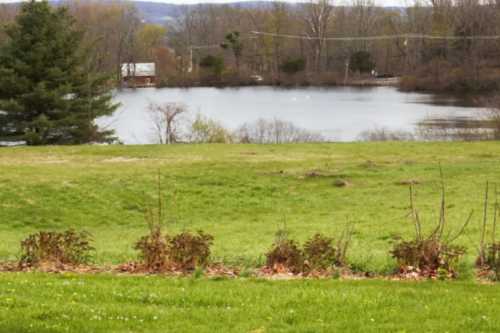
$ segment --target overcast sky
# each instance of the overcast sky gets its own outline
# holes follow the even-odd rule
[[[157,2],[179,4],[183,4],[204,3],[227,3],[234,2],[239,0],[139,0],[140,1]],[[385,6],[404,6],[412,3],[407,0],[374,0],[376,5]],[[349,3],[349,0],[338,0],[333,3],[341,4],[345,4]],[[0,3],[19,2],[19,0],[0,0]],[[286,0],[289,2],[301,2],[301,0]],[[244,0],[240,0],[239,1],[246,1]]]

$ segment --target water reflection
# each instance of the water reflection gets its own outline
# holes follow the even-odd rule
[[[216,120],[230,130],[236,130],[246,123],[256,122],[260,119],[280,119],[305,129],[319,133],[329,141],[352,141],[359,140],[363,133],[380,129],[389,132],[412,133],[415,139],[429,139],[431,135],[422,136],[422,128],[436,129],[442,126],[449,132],[451,127],[475,122],[480,115],[484,113],[484,109],[472,106],[470,101],[447,96],[402,92],[392,87],[356,88],[299,88],[285,89],[269,87],[222,88],[196,88],[186,89],[178,88],[125,90],[117,93],[115,99],[123,105],[114,116],[100,119],[98,124],[115,129],[121,141],[127,144],[136,144],[151,143],[151,121],[146,109],[150,103],[176,102],[186,104],[193,118],[198,113]]]

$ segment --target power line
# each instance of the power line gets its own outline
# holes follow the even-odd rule
[[[207,45],[190,45],[189,48],[194,50],[195,49],[204,49],[217,48],[221,48],[221,44],[209,44]],[[258,37],[252,36],[250,37],[246,37],[240,38],[240,41],[249,40],[253,40],[257,38]]]
[[[220,44],[215,44],[211,45],[201,45],[195,46],[197,45],[191,46],[189,47],[194,50],[195,49],[206,49],[215,48],[219,48],[221,47]]]
[[[473,36],[461,36],[439,35],[415,34],[407,34],[385,35],[374,36],[356,37],[315,37],[299,35],[280,34],[274,33],[255,31],[251,31],[250,33],[255,35],[268,36],[272,37],[293,39],[310,40],[337,41],[370,41],[377,40],[416,39],[445,40],[500,40],[500,35],[493,35],[487,36],[483,35]]]

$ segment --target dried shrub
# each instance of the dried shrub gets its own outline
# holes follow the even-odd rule
[[[213,236],[206,234],[201,231],[196,234],[188,232],[184,232],[177,235],[171,239],[168,246],[170,259],[175,267],[184,271],[191,271],[199,267],[205,267],[208,263],[209,258],[211,253],[210,248],[213,243]]]
[[[147,204],[144,213],[144,218],[149,230],[149,234],[140,238],[135,244],[134,249],[139,251],[139,256],[145,269],[150,272],[160,272],[168,269],[168,265],[169,261],[168,257],[169,245],[169,237],[162,232],[162,227],[166,224],[163,203],[161,176],[160,170],[158,171],[157,178],[157,197],[156,206]]]
[[[408,241],[402,240],[394,244],[391,254],[397,261],[400,273],[412,273],[425,277],[456,277],[457,273],[456,268],[460,258],[465,254],[465,248],[452,244],[457,238],[463,234],[472,217],[472,211],[466,221],[456,235],[444,237],[444,232],[447,224],[446,211],[445,190],[442,171],[440,168],[441,180],[441,202],[439,216],[439,220],[436,228],[427,236],[423,235],[419,213],[415,206],[414,197],[414,184],[409,185],[411,214],[415,229],[415,239]]]
[[[487,181],[486,185],[484,207],[484,211],[481,234],[479,253],[476,263],[477,267],[484,272],[494,280],[500,280],[500,242],[496,242],[496,236],[497,218],[499,210],[498,193],[496,183],[494,189],[495,200],[494,204],[492,228],[491,233],[491,242],[486,244],[486,240],[488,221],[488,206],[489,202],[488,198],[489,192],[489,184]]]
[[[337,251],[333,244],[333,238],[329,238],[320,234],[316,234],[304,244],[304,256],[306,261],[306,265],[311,269],[327,269],[332,267],[337,264]]]
[[[146,270],[152,272],[160,272],[165,270],[168,268],[169,242],[168,236],[163,235],[160,228],[156,226],[150,230],[149,235],[144,236],[135,244],[134,248],[140,252],[140,257],[142,260]]]
[[[347,250],[350,244],[353,229],[350,225],[342,234],[340,238],[335,242],[335,239],[318,233],[305,242],[303,248],[296,241],[288,239],[288,232],[285,230],[279,230],[276,235],[276,239],[270,251],[266,252],[266,265],[265,269],[269,270],[273,273],[281,273],[306,274],[317,273],[321,275],[331,272],[332,269],[346,266],[347,262],[346,257]]]
[[[134,248],[140,252],[143,267],[147,272],[158,273],[173,270],[188,271],[192,271],[200,267],[204,267],[208,264],[211,251],[210,248],[213,243],[213,236],[206,234],[201,231],[196,234],[185,232],[179,234],[171,237],[162,233],[160,228],[155,228],[147,235],[143,237],[136,243]]]
[[[149,272],[156,273],[174,270],[191,271],[199,267],[206,267],[210,254],[210,248],[213,242],[213,237],[200,231],[196,234],[184,232],[172,237],[162,231],[162,227],[166,224],[165,210],[162,203],[163,199],[161,193],[161,181],[160,173],[158,173],[157,188],[158,192],[157,197],[157,207],[147,206],[145,212],[145,220],[149,228],[149,234],[143,237],[136,243],[134,248],[140,252],[140,256],[142,268]]]
[[[295,274],[302,272],[304,263],[304,257],[299,245],[294,241],[288,239],[287,231],[279,230],[276,236],[276,239],[271,250],[266,253],[266,266],[276,272],[291,272]]]
[[[391,253],[398,262],[399,267],[404,271],[415,271],[424,276],[437,276],[440,271],[444,272],[451,277],[455,276],[456,272],[456,266],[461,256],[465,255],[465,248],[460,246],[443,244],[439,239],[430,238],[421,240],[405,241],[399,243],[395,245]]]
[[[487,246],[486,256],[485,261],[485,267],[490,273],[490,275],[494,281],[500,281],[500,243],[495,243]]]
[[[31,235],[20,243],[22,251],[20,262],[20,266],[25,267],[34,267],[44,263],[71,265],[78,265],[88,263],[91,257],[91,253],[94,249],[90,244],[90,234],[87,232],[77,232],[73,230],[69,230],[62,232],[41,232]]]
[[[334,243],[334,238],[330,238],[318,233],[304,243],[304,250],[305,266],[310,270],[325,270],[336,267],[342,267],[347,265],[346,255],[350,242],[351,237],[353,230],[352,228],[348,228],[343,232],[341,237]]]

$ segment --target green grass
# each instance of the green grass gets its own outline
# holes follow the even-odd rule
[[[439,204],[439,179],[438,162],[442,163],[447,186],[448,222],[451,230],[457,230],[471,210],[475,210],[474,218],[464,237],[458,241],[468,247],[472,262],[478,244],[484,186],[487,180],[496,181],[500,173],[500,143],[372,143],[263,146],[241,145],[117,146],[101,147],[97,146],[0,149],[0,260],[15,259],[19,252],[19,242],[29,233],[39,230],[86,229],[94,235],[97,263],[116,263],[136,258],[132,245],[146,231],[142,212],[145,202],[156,203],[156,176],[160,168],[169,217],[175,220],[167,227],[172,231],[202,229],[215,235],[214,258],[229,263],[255,264],[262,261],[262,256],[272,243],[275,231],[285,223],[293,237],[303,240],[316,232],[338,234],[349,220],[357,224],[350,258],[354,264],[365,269],[383,272],[394,265],[388,255],[391,236],[411,237],[413,226],[405,216],[408,212],[408,187],[396,184],[402,180],[415,179],[421,182],[417,187],[417,203],[423,217],[425,229],[430,230],[436,223]],[[333,185],[338,178],[349,180],[351,186],[342,189]],[[317,170],[323,177],[305,177],[312,170]],[[175,205],[171,200],[175,191]]]
[[[480,285],[458,282],[420,282],[358,281],[280,281],[244,280],[171,279],[156,277],[76,276],[68,275],[52,276],[37,274],[0,274],[0,332],[32,332],[39,333],[52,332],[261,332],[497,332],[500,328],[500,286]]]
[[[101,275],[90,276],[27,274],[0,274],[0,332],[371,332],[485,332],[500,331],[500,285],[479,285],[472,278],[472,265],[478,244],[485,181],[497,181],[500,174],[500,143],[483,143],[373,143],[264,146],[240,145],[214,145],[75,147],[57,147],[0,149],[0,260],[14,260],[19,254],[19,242],[30,233],[40,230],[88,229],[94,236],[96,251],[95,262],[99,264],[117,263],[137,258],[132,245],[146,230],[143,217],[144,204],[156,202],[156,176],[160,168],[169,218],[174,221],[166,227],[171,231],[203,229],[215,236],[214,259],[255,267],[271,244],[276,230],[285,223],[294,238],[304,240],[318,231],[335,235],[343,230],[347,221],[356,222],[354,239],[349,258],[354,268],[387,273],[395,267],[388,253],[392,236],[412,237],[413,227],[408,218],[408,188],[396,183],[410,179],[418,180],[417,201],[426,230],[431,230],[438,216],[440,183],[438,163],[442,164],[446,180],[449,230],[457,231],[471,210],[475,211],[473,221],[459,242],[468,248],[469,254],[461,269],[461,281],[445,282],[334,281],[282,281],[141,277]],[[351,185],[343,188],[333,186],[337,179],[346,179]],[[321,177],[306,177],[312,171],[319,173]]]

